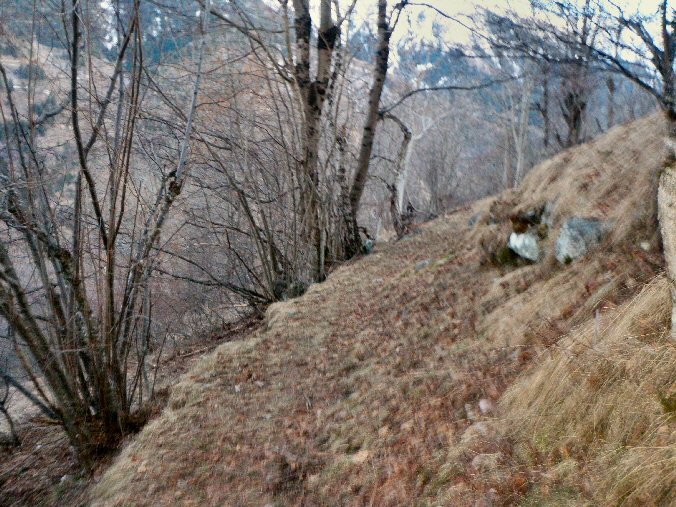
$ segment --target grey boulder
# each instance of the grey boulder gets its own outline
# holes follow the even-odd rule
[[[557,260],[561,263],[568,263],[585,255],[591,248],[600,243],[608,229],[607,223],[599,219],[574,217],[569,219],[562,225],[555,247],[555,255]]]

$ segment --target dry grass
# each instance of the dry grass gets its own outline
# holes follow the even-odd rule
[[[654,118],[616,129],[608,137],[561,156],[535,169],[520,188],[420,227],[419,233],[393,245],[380,245],[374,254],[336,270],[325,283],[314,286],[301,299],[274,305],[268,310],[267,326],[246,341],[223,345],[186,374],[174,389],[165,412],[125,449],[92,492],[93,505],[564,505],[608,496],[612,488],[600,479],[588,487],[577,480],[546,495],[548,472],[574,476],[566,459],[548,463],[528,456],[544,453],[506,421],[519,413],[503,402],[504,412],[493,411],[506,389],[519,379],[524,369],[544,362],[543,349],[555,354],[566,344],[558,339],[578,326],[583,330],[597,309],[605,323],[661,269],[659,252],[641,250],[638,243],[654,235],[654,209],[639,207],[635,195],[648,199],[659,163],[657,155],[642,153],[647,142],[658,145]],[[582,213],[616,220],[611,238],[597,252],[567,266],[558,266],[549,256],[538,266],[486,265],[482,237],[486,244],[505,242],[511,228],[509,216],[530,206],[538,206],[558,195],[554,227],[544,247],[551,249],[551,241],[564,218]],[[620,474],[628,494],[644,495],[633,484],[633,473]],[[620,161],[618,153],[604,153],[624,143],[635,156]],[[621,468],[632,464],[602,450],[598,453]],[[619,378],[611,367],[597,381],[604,385]],[[601,397],[576,400],[600,411]],[[484,218],[469,228],[467,219],[483,208]],[[652,358],[643,368],[669,369]],[[598,432],[590,436],[599,449],[604,449]],[[523,390],[536,397],[528,382],[518,384]],[[589,181],[586,188],[576,187],[582,174]],[[554,179],[541,188],[535,184],[543,177]],[[636,450],[650,456],[664,451]]]
[[[522,211],[535,208],[547,202],[553,204],[554,233],[564,219],[573,216],[594,217],[611,221],[613,225],[610,241],[616,245],[621,244],[629,237],[637,241],[654,240],[654,227],[646,228],[645,224],[654,221],[655,215],[657,170],[664,159],[664,123],[660,116],[653,115],[631,123],[618,126],[612,129],[605,135],[587,144],[567,150],[544,162],[530,172],[514,196],[515,210]],[[548,239],[551,245],[556,235],[550,233]]]
[[[676,392],[676,346],[667,333],[671,307],[666,279],[659,278],[644,289],[635,299],[608,315],[599,330],[594,323],[588,323],[559,342],[553,351],[546,353],[533,371],[509,389],[502,403],[505,419],[505,431],[517,438],[525,459],[535,473],[541,474],[540,485],[532,496],[545,498],[555,490],[583,491],[592,505],[673,505],[676,501],[676,427],[674,423]]]

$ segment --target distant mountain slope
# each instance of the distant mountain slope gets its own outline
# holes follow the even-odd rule
[[[228,343],[203,360],[175,386],[163,415],[151,424],[123,451],[92,492],[93,505],[618,505],[669,505],[674,499],[676,432],[673,415],[676,348],[665,337],[669,298],[662,278],[655,278],[663,267],[655,227],[654,184],[661,158],[660,121],[653,117],[615,128],[603,138],[561,154],[533,170],[521,187],[429,223],[401,242],[379,246],[374,254],[336,270],[325,283],[312,286],[304,297],[269,307],[266,328],[247,340]],[[562,264],[554,259],[555,243],[563,226],[570,217],[602,219],[606,233],[599,246],[584,257]],[[511,232],[537,231],[543,260],[532,265],[505,248]]]

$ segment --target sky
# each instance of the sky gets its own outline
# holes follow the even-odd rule
[[[405,9],[398,27],[393,36],[394,48],[403,37],[413,33],[417,40],[434,40],[434,24],[442,27],[445,42],[450,44],[465,43],[469,42],[472,33],[460,23],[443,17],[434,10],[437,9],[460,21],[469,22],[467,17],[481,7],[498,12],[512,11],[520,16],[527,17],[532,13],[531,6],[531,0],[408,0],[409,4]],[[621,5],[629,13],[640,11],[644,13],[655,12],[660,0],[599,0],[613,10],[612,5]],[[356,0],[356,20],[368,18],[374,19],[378,0]],[[110,9],[111,0],[99,0],[100,6],[104,9]],[[318,11],[319,7],[319,0],[310,0],[312,9]],[[274,7],[279,5],[279,0],[262,0]],[[353,0],[340,0],[343,9]],[[391,9],[399,0],[390,0],[388,4]],[[583,4],[585,0],[568,0],[574,3]],[[200,12],[198,7],[195,12],[198,16]],[[318,17],[317,11],[313,17]],[[428,4],[426,6],[415,4]]]
[[[414,31],[420,39],[428,39],[433,38],[432,25],[436,22],[445,28],[445,39],[451,43],[464,43],[469,41],[470,32],[455,21],[445,19],[428,7],[409,5],[406,9],[407,17],[410,23],[403,23],[394,35],[395,42],[410,30]],[[481,7],[499,12],[512,11],[521,16],[529,16],[532,12],[529,0],[409,0],[411,4],[420,3],[425,3],[461,20]],[[656,11],[660,0],[606,0],[602,0],[612,12],[614,4],[622,6],[627,14],[639,11],[643,13],[652,13]],[[357,0],[357,15],[363,15],[375,12],[376,0]],[[420,22],[418,17],[420,13],[424,14],[424,19]],[[585,0],[572,0],[576,3],[582,4]],[[389,3],[394,4],[394,0]]]
[[[444,18],[429,7],[410,5],[405,10],[405,19],[402,19],[401,25],[394,35],[395,41],[411,30],[415,31],[419,38],[433,38],[433,24],[437,23],[445,28],[447,42],[460,43],[469,42],[470,32],[458,23]],[[481,7],[497,11],[511,10],[521,15],[527,15],[530,11],[530,0],[486,0],[482,1],[474,0],[410,0],[412,4],[418,3],[425,3],[449,15],[461,20]],[[365,12],[374,11],[375,0],[358,0],[358,11]],[[424,19],[420,19],[420,15],[424,15]]]

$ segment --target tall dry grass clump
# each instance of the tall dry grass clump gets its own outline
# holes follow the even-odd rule
[[[609,322],[590,322],[566,337],[536,368],[508,391],[500,405],[506,413],[505,426],[516,438],[520,457],[533,469],[538,485],[531,494],[537,504],[564,491],[582,491],[584,497],[578,500],[596,505],[675,505],[676,494],[676,344],[668,338],[670,303],[667,280],[658,278],[645,287],[639,295],[606,318]]]

